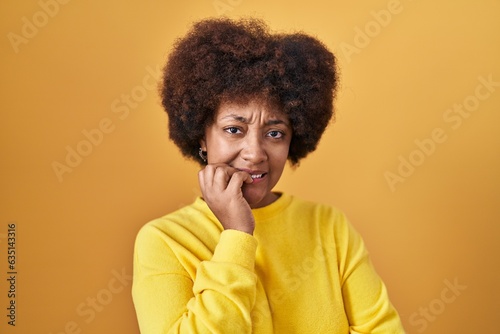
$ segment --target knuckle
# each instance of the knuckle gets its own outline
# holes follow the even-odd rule
[[[241,171],[239,171],[234,174],[237,175],[240,179],[245,180],[248,176],[249,178],[249,174],[247,172]]]

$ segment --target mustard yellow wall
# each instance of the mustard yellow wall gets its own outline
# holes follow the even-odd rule
[[[287,169],[277,189],[306,198],[331,204],[343,209],[363,236],[409,333],[498,333],[500,229],[500,38],[499,1],[374,0],[369,2],[313,0],[309,1],[219,0],[185,1],[97,1],[57,0],[23,1],[5,0],[0,3],[1,66],[0,262],[0,332],[7,333],[138,333],[131,297],[132,247],[137,230],[146,222],[192,201],[199,192],[196,178],[197,166],[184,160],[167,138],[166,123],[155,88],[159,70],[175,38],[185,33],[193,21],[210,16],[255,16],[265,19],[275,31],[303,30],[320,38],[337,54],[343,77],[337,103],[337,121],[326,133],[317,151],[307,158],[296,171]],[[8,268],[9,224],[15,227],[15,269]],[[16,327],[8,325],[11,301],[15,301]],[[14,279],[16,298],[9,297],[11,275]]]

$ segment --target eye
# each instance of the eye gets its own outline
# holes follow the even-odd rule
[[[268,132],[268,136],[272,138],[279,139],[283,137],[284,135],[284,133],[280,131],[275,130]]]
[[[228,127],[223,130],[231,134],[237,134],[241,133],[241,130],[239,128],[235,127]]]

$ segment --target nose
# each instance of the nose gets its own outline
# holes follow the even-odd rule
[[[247,135],[247,137],[243,144],[241,152],[241,157],[245,160],[253,164],[257,164],[267,160],[267,154],[262,140],[259,135],[255,134],[253,135]]]

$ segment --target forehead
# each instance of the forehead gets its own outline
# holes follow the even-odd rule
[[[282,112],[278,106],[267,101],[251,100],[245,103],[227,102],[221,103],[215,116],[217,121],[228,119],[242,118],[250,122],[257,119],[270,120],[279,120],[286,124],[289,123],[287,115]]]

